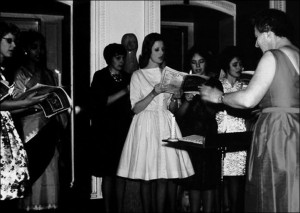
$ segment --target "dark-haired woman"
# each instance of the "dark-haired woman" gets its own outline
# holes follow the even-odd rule
[[[92,82],[90,92],[92,130],[93,150],[92,156],[94,156],[92,164],[92,174],[95,176],[102,177],[102,188],[105,210],[107,212],[111,212],[122,211],[124,180],[116,175],[118,165],[121,153],[128,131],[133,114],[131,110],[129,95],[129,90],[130,74],[124,71],[124,62],[126,55],[126,50],[124,46],[116,43],[113,43],[106,46],[103,53],[107,66],[101,70],[95,72]],[[117,197],[117,206],[115,201]]]
[[[40,210],[49,209],[54,209],[58,208],[59,196],[59,168],[58,164],[59,154],[59,147],[62,133],[67,122],[67,117],[66,113],[56,115],[47,119],[40,107],[36,105],[23,111],[14,113],[13,117],[16,123],[16,126],[24,143],[28,155],[30,180],[30,184],[28,188],[26,196],[20,201],[20,208],[28,210],[36,209]],[[46,59],[46,44],[44,36],[40,33],[35,31],[30,30],[21,32],[20,37],[21,65],[17,70],[15,74],[15,86],[14,97],[16,99],[26,91],[36,85],[37,83],[54,86],[58,85],[57,76],[54,71],[47,68]]]
[[[0,210],[4,212],[11,211],[13,207],[16,207],[16,203],[11,203],[17,200],[17,198],[23,198],[29,178],[27,153],[24,147],[24,145],[15,127],[14,121],[12,119],[10,111],[22,109],[32,106],[43,100],[46,96],[33,97],[31,96],[22,100],[12,100],[11,97],[13,92],[12,90],[8,92],[9,95],[5,97],[1,90],[0,113],[1,126],[0,133],[1,144],[0,151]],[[16,41],[19,34],[19,29],[14,25],[9,23],[1,22],[0,23],[0,77],[1,84],[5,85],[9,85],[13,82],[8,82],[4,75],[7,70],[5,66],[4,67],[5,60],[12,57],[16,47]]]
[[[142,204],[144,212],[166,212],[166,199],[169,198],[169,212],[175,212],[176,204],[177,186],[173,180],[180,178],[186,178],[194,173],[188,154],[184,151],[165,146],[161,140],[169,138],[171,134],[172,114],[169,110],[174,110],[177,105],[176,100],[173,100],[172,94],[166,93],[166,89],[159,84],[162,74],[162,66],[165,60],[165,49],[163,39],[161,35],[157,33],[151,33],[145,37],[142,47],[142,53],[139,59],[140,70],[133,72],[130,84],[130,97],[132,108],[134,115],[122,153],[120,161],[117,175],[123,177],[132,179],[141,180],[141,192]],[[177,125],[175,126],[176,130],[174,130],[177,137],[181,137],[181,133]]]

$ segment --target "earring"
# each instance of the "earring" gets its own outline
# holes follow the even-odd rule
[[[24,54],[25,55],[29,54],[25,51]]]

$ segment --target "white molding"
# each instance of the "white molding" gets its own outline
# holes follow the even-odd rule
[[[91,45],[90,70],[90,81],[91,83],[94,72],[105,67],[106,63],[102,56],[102,52],[101,52],[107,44],[108,42],[107,35],[109,35],[110,31],[108,25],[109,27],[109,18],[107,14],[108,9],[107,8],[108,6],[107,1],[91,1],[90,10],[91,8]]]
[[[270,8],[281,10],[281,11],[286,12],[286,0],[270,0],[269,5]]]
[[[160,33],[160,21],[161,17],[160,8],[160,1],[144,1],[144,6],[145,18],[144,16],[145,22],[144,31],[145,35],[148,35],[150,33],[155,32]]]
[[[103,198],[102,192],[101,190],[102,178],[100,177],[92,176],[91,179],[91,193],[90,198],[93,199],[99,199]]]
[[[14,13],[0,12],[0,17],[18,18],[33,18],[40,19],[42,21],[50,23],[51,22],[62,21],[64,18],[64,16],[60,15],[52,15],[38,14],[34,14],[18,13]]]
[[[57,0],[58,2],[71,6],[73,6],[73,1],[63,0]]]
[[[234,3],[227,1],[213,1],[195,0],[190,0],[189,3],[189,5],[193,5],[198,6],[205,7],[220,11],[227,14],[232,16],[236,16],[236,6]],[[167,1],[161,0],[161,4],[162,6],[167,5],[184,5],[184,1],[182,0],[176,0],[172,1],[168,0]]]
[[[233,3],[228,1],[212,1],[194,0],[190,0],[189,3],[189,5],[191,5],[209,8],[215,10],[225,13],[233,17],[233,44],[236,45],[236,4]],[[172,1],[168,0],[164,1],[165,0],[161,0],[161,4],[162,6],[169,5],[184,5],[184,1],[182,0],[176,0]]]

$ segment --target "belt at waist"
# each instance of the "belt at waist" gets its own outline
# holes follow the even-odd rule
[[[276,112],[280,112],[295,113],[300,113],[300,108],[296,108],[282,107],[271,107],[267,108],[262,109],[261,113],[262,112],[263,113]]]

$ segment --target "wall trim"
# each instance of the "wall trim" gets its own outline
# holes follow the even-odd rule
[[[270,8],[281,10],[281,11],[286,12],[286,0],[270,0],[269,5]]]
[[[225,13],[233,17],[233,44],[236,45],[236,4],[233,3],[228,1],[212,1],[194,0],[190,0],[188,4],[191,5],[209,8],[215,10]],[[174,1],[166,0],[168,1],[161,0],[161,6],[170,5],[182,5],[186,4],[183,0],[172,0]]]
[[[144,16],[145,21],[144,32],[145,36],[149,34],[150,33],[155,32],[160,33],[161,15],[160,6],[160,2],[158,1],[144,1],[144,10],[145,18]]]

